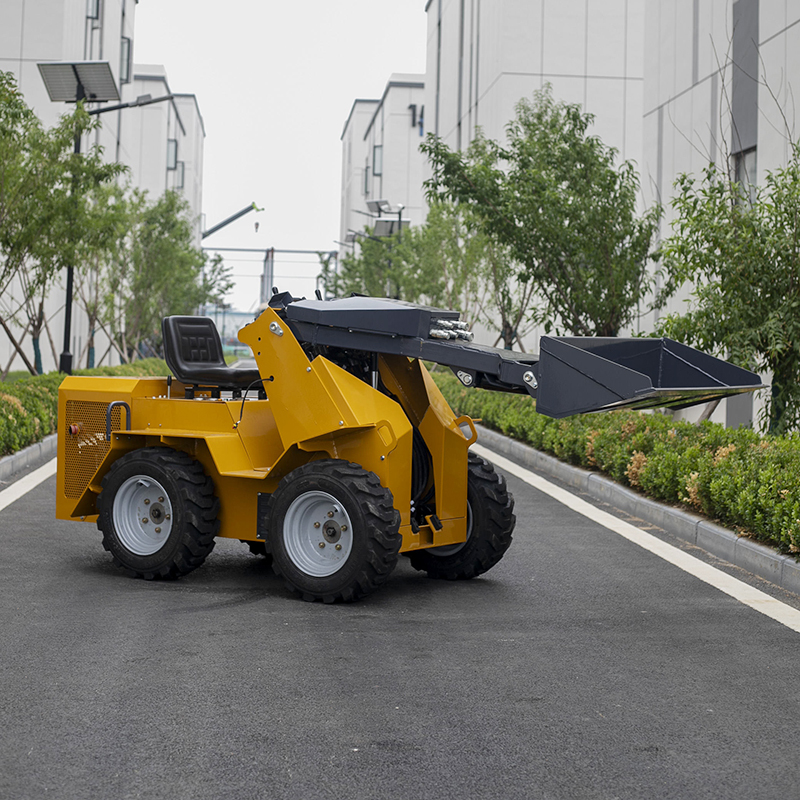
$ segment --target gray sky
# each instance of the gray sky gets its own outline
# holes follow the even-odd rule
[[[423,0],[228,0],[140,0],[135,13],[134,62],[165,65],[171,91],[196,94],[206,128],[203,199],[207,227],[217,223],[255,200],[263,213],[251,213],[205,240],[209,246],[332,250],[338,237],[341,171],[341,132],[354,98],[380,98],[391,72],[425,72],[426,20]],[[256,254],[227,254],[238,284],[227,300],[245,311],[256,302],[259,284],[257,277],[263,257]],[[276,264],[276,284],[297,294],[312,295],[318,266],[315,256],[293,256],[294,266],[286,258]]]

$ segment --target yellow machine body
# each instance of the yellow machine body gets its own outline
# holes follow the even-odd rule
[[[138,448],[164,446],[186,452],[199,461],[213,481],[221,507],[219,536],[245,540],[264,538],[259,523],[259,498],[272,494],[282,477],[311,460],[333,458],[354,462],[379,476],[382,484],[392,492],[395,507],[400,514],[401,552],[464,542],[467,536],[467,450],[477,437],[471,419],[456,417],[421,362],[404,356],[382,355],[377,358],[381,379],[396,401],[320,355],[311,361],[291,333],[276,335],[269,327],[282,331],[280,318],[269,308],[239,333],[239,339],[252,348],[268,399],[223,399],[199,390],[193,399],[185,399],[183,383],[155,378],[66,377],[59,392],[57,518],[95,521],[103,477],[117,458]],[[418,428],[431,454],[436,514],[420,525],[411,525],[412,457],[412,426]]]

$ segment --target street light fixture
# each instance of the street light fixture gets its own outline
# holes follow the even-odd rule
[[[401,233],[403,228],[407,227],[411,224],[411,220],[407,218],[401,218],[399,215],[397,218],[389,217],[382,217],[376,220],[373,229],[373,234],[378,237],[387,237],[392,235],[396,232]]]
[[[380,217],[382,213],[391,213],[391,205],[388,200],[381,199],[376,200],[367,200],[366,204],[370,212],[376,214]]]
[[[92,61],[82,62],[44,62],[37,65],[51,101],[56,102],[78,102],[83,99],[92,102],[120,101],[120,97],[108,62]]]
[[[377,215],[373,229],[374,236],[379,237],[387,237],[392,235],[396,231],[401,239],[403,226],[408,227],[411,223],[410,219],[401,217],[404,209],[404,204],[400,204],[393,211],[390,202],[384,199],[377,200],[367,200],[366,205],[370,212],[369,216]],[[385,214],[397,214],[397,219],[382,216]],[[357,212],[366,214],[366,212]]]
[[[51,102],[77,103],[81,101],[98,102],[120,101],[120,97],[109,62],[91,61],[82,62],[45,62],[37,64]],[[64,342],[59,364],[59,371],[71,375],[73,358],[70,348],[74,271],[74,265],[70,264],[67,268],[67,280],[65,310]],[[141,95],[134,101],[88,110],[89,115],[95,115],[131,107],[137,107],[174,99],[173,94],[164,96],[153,98],[149,95]],[[80,134],[76,132],[74,143],[74,154],[80,154],[81,140]]]

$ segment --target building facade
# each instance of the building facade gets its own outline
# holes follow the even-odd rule
[[[666,211],[661,224],[661,236],[669,236],[673,213],[670,204],[676,179],[683,173],[698,175],[713,161],[750,189],[763,184],[766,173],[786,165],[798,133],[795,104],[800,92],[800,6],[787,0],[737,0],[729,2],[654,0],[646,5],[642,185],[645,204],[661,201]],[[712,419],[734,425],[751,420],[762,402],[757,396],[754,410],[750,394],[723,404]],[[669,303],[664,313],[683,311],[692,287],[686,285]],[[652,314],[641,323],[644,330],[652,329],[658,315]]]
[[[418,149],[425,131],[424,90],[424,76],[416,74],[392,74],[381,98],[376,100],[356,100],[345,123],[342,135],[342,179],[340,225],[340,256],[358,246],[352,231],[360,232],[373,223],[367,201],[384,199],[399,217],[413,225],[424,221],[426,213],[422,184],[424,158]]]
[[[557,99],[578,104],[596,116],[593,132],[619,151],[621,158],[639,163],[641,151],[643,68],[645,0],[499,0],[428,0],[425,7],[428,25],[426,84],[427,127],[453,149],[466,149],[479,126],[488,138],[503,140],[507,123],[514,117],[516,104],[550,83]]]
[[[168,101],[123,110],[118,135],[117,161],[128,166],[130,184],[146,192],[152,199],[169,190],[181,192],[188,202],[195,236],[195,243],[199,248],[201,239],[202,187],[202,171],[205,130],[196,96],[192,94],[176,94],[171,91],[164,66],[135,64],[133,68],[131,98],[149,95],[153,98],[172,96]]]
[[[37,65],[48,62],[106,61],[122,103],[131,102],[145,94],[157,98],[171,93],[163,67],[138,66],[134,65],[134,25],[137,0],[4,0],[0,5],[0,70],[13,73],[26,102],[47,128],[57,122],[61,114],[71,111],[72,105],[51,101]],[[101,146],[106,159],[127,165],[130,185],[147,191],[153,200],[167,189],[181,190],[189,204],[198,246],[200,241],[202,200],[203,123],[195,95],[175,95],[170,101],[100,113],[100,128],[82,138],[81,149],[85,153],[92,144]],[[45,371],[56,369],[63,342],[65,296],[64,280],[53,285],[45,304],[47,338],[43,334],[42,357]],[[69,348],[74,357],[74,367],[85,366],[89,322],[79,303],[74,301]],[[0,299],[0,312],[16,339],[25,342],[25,325],[14,315],[23,292],[19,283],[12,283]],[[0,332],[0,372],[24,367],[8,336]],[[102,331],[95,331],[95,352],[104,353],[109,349]],[[116,104],[87,103],[87,109]]]

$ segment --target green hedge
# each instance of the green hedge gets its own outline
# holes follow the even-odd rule
[[[710,421],[698,425],[675,421],[665,414],[622,411],[578,416],[556,421],[536,413],[534,403],[527,397],[464,388],[454,376],[436,372],[433,377],[456,412],[482,419],[482,424],[578,466],[601,471],[622,484],[630,486],[655,499],[691,509],[786,552],[800,553],[800,435],[794,433],[780,437],[762,437],[748,429],[727,429]]]
[[[58,389],[65,376],[61,373],[53,372],[45,375],[24,377],[12,382],[0,382],[0,456],[8,455],[37,442],[56,431],[58,400]],[[116,367],[102,367],[89,370],[76,370],[75,375],[135,376],[169,374],[165,362],[159,359],[147,359]]]

